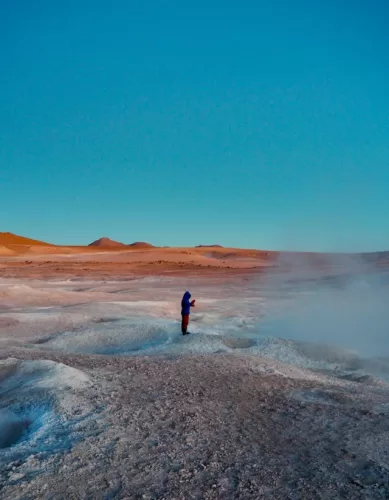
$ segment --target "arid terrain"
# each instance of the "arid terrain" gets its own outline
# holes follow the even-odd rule
[[[56,246],[6,233],[0,233],[0,275],[7,277],[41,277],[92,276],[96,278],[103,278],[109,276],[129,276],[133,274],[161,274],[187,271],[191,273],[198,271],[212,272],[231,270],[255,270],[270,265],[277,254],[273,252],[224,248],[217,245],[207,246],[199,246],[195,248],[158,248],[143,242],[138,242],[126,245],[106,238],[101,238],[87,246]]]
[[[200,245],[188,248],[155,247],[149,243],[137,242],[126,245],[103,237],[86,246],[59,246],[38,241],[7,233],[0,233],[0,276],[5,277],[45,278],[62,277],[78,277],[87,276],[99,279],[118,277],[128,277],[132,275],[163,275],[170,274],[181,275],[212,274],[223,275],[260,272],[275,266],[279,269],[282,264],[287,269],[297,264],[314,269],[328,270],[328,272],[339,272],[342,267],[342,259],[356,259],[360,263],[367,263],[378,268],[389,268],[389,252],[381,252],[365,254],[341,255],[330,254],[281,252],[251,249],[225,248],[219,245]]]
[[[157,248],[143,242],[126,244],[103,238],[86,247],[52,245],[1,232],[0,249],[0,499],[200,499],[389,499],[389,421],[389,358],[388,317],[389,279],[386,254],[342,255],[299,254],[224,248],[218,245],[189,248]],[[187,288],[196,299],[187,337],[180,334],[180,299]]]

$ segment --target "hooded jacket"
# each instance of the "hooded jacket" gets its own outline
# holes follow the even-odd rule
[[[191,302],[190,300],[191,296],[190,292],[186,291],[182,299],[181,304],[181,314],[184,315],[188,315],[190,314]]]

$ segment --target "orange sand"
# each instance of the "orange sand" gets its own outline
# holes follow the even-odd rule
[[[217,245],[192,248],[159,248],[143,243],[124,245],[108,239],[97,240],[100,244],[89,246],[57,246],[8,233],[0,233],[0,278],[55,278],[88,277],[96,279],[112,279],[134,275],[195,274],[206,274],[255,273],[274,265],[280,254],[276,252],[256,250],[225,248]],[[316,267],[327,266],[329,256],[325,254],[304,253],[300,254],[309,265]],[[369,254],[369,259],[385,266],[389,265],[389,254],[383,253]]]

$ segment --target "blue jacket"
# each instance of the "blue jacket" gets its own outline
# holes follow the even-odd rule
[[[184,315],[188,315],[190,314],[191,302],[190,300],[191,296],[190,292],[186,291],[182,299],[181,304],[181,314]]]

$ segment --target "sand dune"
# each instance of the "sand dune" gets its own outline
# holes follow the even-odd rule
[[[9,232],[0,232],[0,245],[35,245],[52,246],[51,244],[36,240],[17,235]]]
[[[7,256],[14,255],[15,253],[14,251],[6,246],[2,245],[0,245],[0,256]]]

